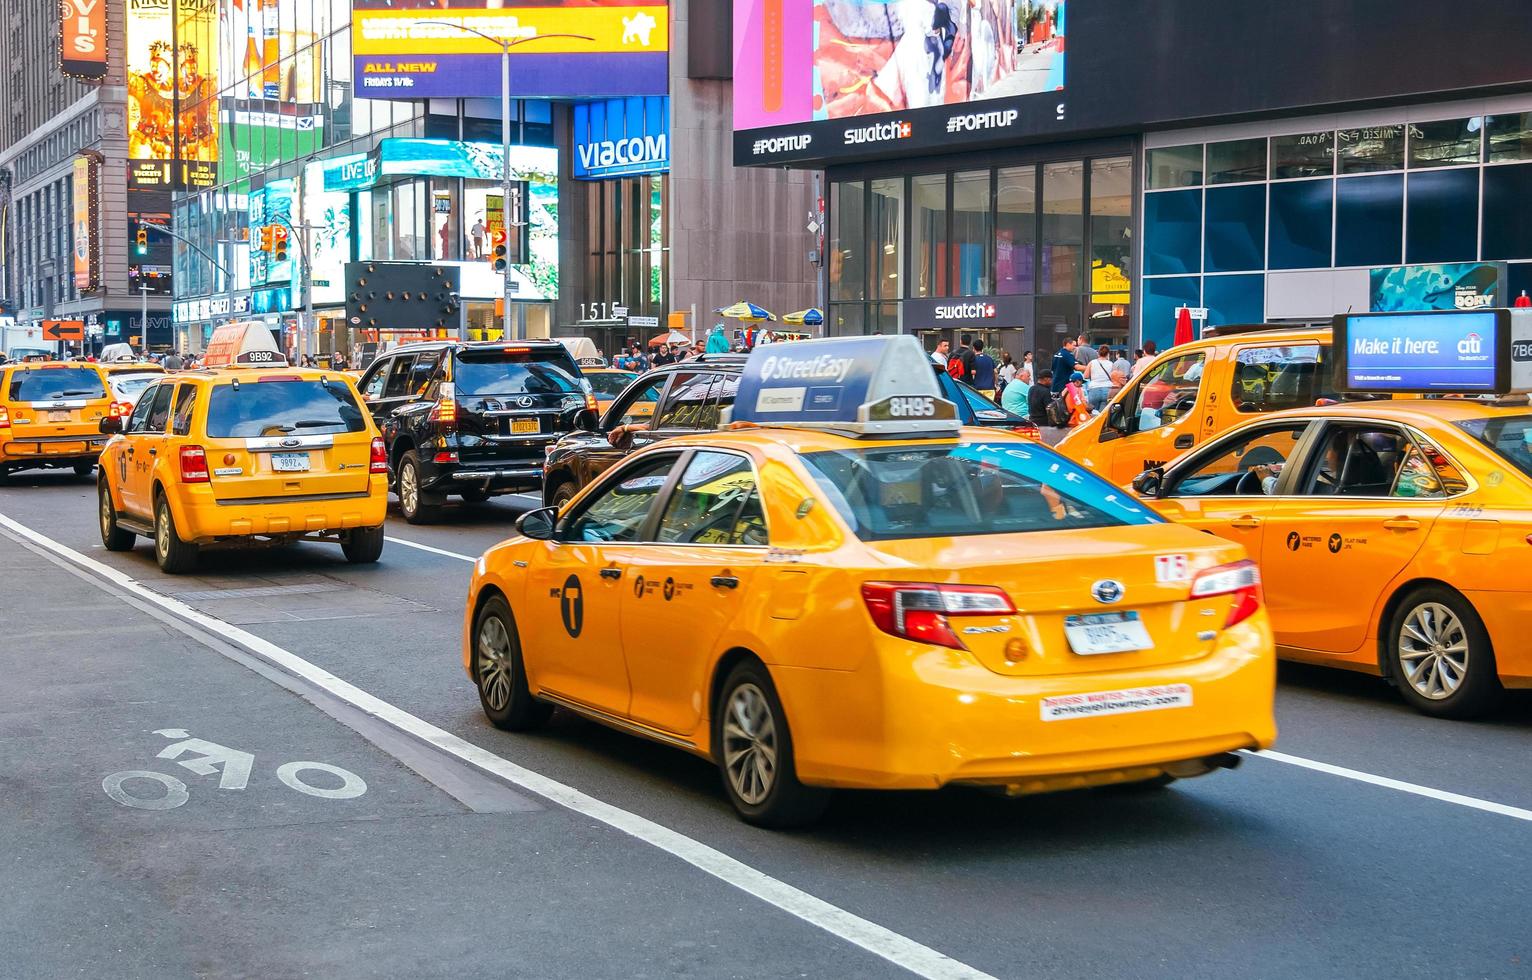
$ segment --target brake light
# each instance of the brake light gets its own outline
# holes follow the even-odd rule
[[[442,383],[439,387],[438,398],[429,413],[428,417],[430,421],[449,425],[456,424],[456,414],[455,386],[451,383]]]
[[[7,429],[11,428],[11,423],[7,409],[0,407],[0,429]]]
[[[369,472],[373,474],[387,474],[389,470],[387,452],[384,440],[380,437],[375,437],[371,440],[370,453],[370,467]]]
[[[1224,595],[1234,596],[1234,603],[1223,627],[1228,628],[1247,619],[1259,610],[1263,602],[1260,573],[1255,562],[1248,559],[1209,568],[1199,573],[1194,579],[1191,586],[1191,598],[1209,598]]]
[[[453,463],[457,463],[460,461],[458,452],[442,450],[436,453],[433,458],[433,462],[438,464]]]
[[[128,418],[132,413],[134,408],[134,404],[129,402],[115,402],[111,404],[109,411],[110,416],[116,418]]]
[[[1008,594],[997,587],[895,582],[869,582],[862,585],[863,600],[874,623],[882,632],[919,642],[957,649],[967,649],[950,626],[949,619],[955,616],[993,616],[1013,614],[1016,610]]]
[[[179,455],[180,477],[182,483],[209,483],[209,474],[205,452],[202,447],[193,445],[180,446]]]

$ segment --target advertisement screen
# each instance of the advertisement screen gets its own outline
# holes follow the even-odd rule
[[[95,195],[93,166],[90,160],[83,158],[76,158],[73,164],[72,177],[72,269],[74,285],[80,291],[92,289],[97,285],[96,276],[94,233],[92,222]]]
[[[106,0],[62,0],[59,4],[60,18],[60,65],[63,73],[82,79],[101,79],[107,74],[107,43]]]
[[[296,265],[294,260],[300,251],[296,242],[289,241],[287,259],[278,262],[274,253],[260,250],[253,245],[261,239],[261,227],[279,225],[293,229],[297,224],[293,212],[295,181],[290,178],[269,182],[263,189],[250,193],[248,201],[251,247],[249,251],[250,261],[250,282],[257,286],[275,282],[295,281]]]
[[[455,0],[443,10],[437,0],[352,0],[352,46],[357,96],[372,98],[483,97],[499,94],[502,50],[491,38],[516,42],[511,51],[511,85],[514,96],[567,98],[624,95],[660,95],[668,93],[668,7],[663,3],[644,3],[637,0],[589,0],[578,5],[500,6],[501,0]]]
[[[1417,310],[1475,310],[1495,307],[1504,270],[1500,263],[1460,263],[1372,268],[1370,272],[1370,307],[1373,312],[1387,312]]]
[[[1503,356],[1509,337],[1508,311],[1487,310],[1476,312],[1410,313],[1337,316],[1334,325],[1341,391],[1380,393],[1492,393],[1503,389],[1509,375],[1509,357]]]
[[[302,183],[304,221],[311,227],[311,237],[308,244],[312,260],[312,298],[316,305],[340,304],[344,301],[344,270],[352,251],[352,224],[349,193],[324,190],[324,170],[329,161],[314,161],[304,167]]]
[[[213,186],[218,156],[217,66],[218,37],[217,0],[127,0],[125,54],[128,96],[127,111],[129,178],[130,186],[172,188]]]

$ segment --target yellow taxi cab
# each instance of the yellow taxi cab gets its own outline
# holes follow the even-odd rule
[[[301,539],[339,543],[349,562],[376,562],[383,548],[387,495],[387,461],[380,436],[347,374],[332,371],[289,367],[263,323],[234,323],[214,331],[201,370],[167,375],[149,385],[127,419],[108,416],[100,421],[100,431],[112,435],[102,455],[98,484],[100,535],[107,550],[130,551],[138,534],[152,538],[159,567],[170,574],[191,571],[203,547],[281,543]]]
[[[1288,328],[1258,324],[1220,327],[1203,338],[1163,352],[1125,385],[1100,413],[1072,431],[1054,448],[1111,482],[1126,486],[1140,471],[1165,464],[1244,420],[1269,412],[1312,405],[1331,396],[1329,370],[1330,328]]]
[[[1161,784],[1236,764],[1238,751],[1272,743],[1275,664],[1257,570],[1238,546],[1160,520],[1131,496],[1031,440],[1004,430],[959,427],[915,338],[900,336],[811,341],[759,348],[749,357],[726,429],[659,442],[623,460],[560,509],[548,507],[523,515],[517,536],[487,551],[476,564],[465,613],[464,665],[490,722],[509,730],[544,724],[554,705],[717,762],[728,799],[747,822],[780,827],[813,821],[833,787],[933,789],[952,783],[991,786],[1015,794],[1117,784]]]
[[[1280,657],[1381,675],[1418,711],[1443,717],[1473,717],[1491,710],[1505,687],[1532,688],[1532,589],[1523,573],[1532,553],[1532,363],[1514,366],[1527,377],[1494,376],[1512,365],[1507,311],[1470,313],[1358,315],[1336,318],[1337,351],[1356,348],[1336,360],[1336,386],[1355,395],[1394,396],[1420,391],[1497,396],[1494,401],[1454,397],[1355,401],[1273,414],[1240,426],[1162,470],[1146,471],[1134,487],[1161,515],[1241,544],[1259,562]],[[1394,344],[1433,350],[1401,366]],[[1532,345],[1532,317],[1524,317],[1514,343]]]
[[[638,372],[605,367],[582,367],[581,371],[584,378],[589,384],[597,402],[599,413],[604,414],[612,403],[638,375]],[[653,402],[639,402],[635,404],[646,405],[652,414]]]
[[[104,374],[95,363],[71,361],[35,361],[0,365],[0,482],[14,471],[42,468],[71,468],[79,477],[89,476],[107,439],[97,430],[101,419],[109,415],[113,404]]]

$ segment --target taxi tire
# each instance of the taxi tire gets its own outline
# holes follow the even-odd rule
[[[156,497],[155,518],[156,522],[155,551],[158,567],[167,574],[181,574],[193,571],[198,563],[199,549],[196,544],[183,541],[179,536],[175,526],[173,514],[164,495],[159,493]],[[164,521],[164,534],[160,529]]]
[[[76,476],[80,478],[87,478],[91,477],[95,469],[96,464],[93,462],[81,462],[73,465],[73,471]]]
[[[341,545],[343,553],[348,562],[355,564],[377,563],[383,550],[385,538],[385,528],[381,526],[352,528],[347,534]]]
[[[105,549],[112,552],[124,552],[133,549],[138,535],[119,526],[116,519],[115,507],[111,499],[109,487],[104,479],[98,482],[99,521],[102,544]]]
[[[413,449],[403,454],[398,467],[396,486],[400,502],[400,513],[410,525],[433,524],[440,517],[441,505],[439,498],[426,493],[421,487],[419,456]],[[411,502],[406,496],[406,469],[410,471],[409,479],[414,489]]]
[[[792,740],[785,713],[768,671],[760,662],[752,659],[737,663],[724,681],[713,715],[712,726],[713,752],[727,796],[741,819],[750,824],[766,828],[785,829],[810,825],[822,816],[831,798],[831,791],[825,788],[806,786],[797,779]],[[724,727],[726,714],[736,691],[747,685],[753,686],[763,695],[776,739],[776,762],[773,784],[760,803],[749,804],[736,791],[730,779],[724,757]]]
[[[485,715],[495,727],[510,731],[529,731],[543,727],[552,715],[553,706],[532,696],[527,683],[522,653],[514,617],[507,602],[496,594],[484,602],[474,620],[472,639],[473,645],[473,677]],[[491,617],[498,620],[508,647],[504,654],[505,666],[508,670],[508,697],[503,707],[493,707],[485,692],[482,660],[481,635],[487,622]]]
[[[1487,631],[1472,604],[1457,592],[1440,586],[1426,586],[1412,591],[1399,602],[1390,620],[1386,637],[1386,670],[1404,701],[1421,713],[1438,718],[1467,719],[1481,717],[1495,709],[1505,693],[1500,682],[1490,638]],[[1455,692],[1439,700],[1429,698],[1415,690],[1407,678],[1400,657],[1399,638],[1403,625],[1412,612],[1426,604],[1436,604],[1447,608],[1462,626],[1468,644],[1465,676]]]

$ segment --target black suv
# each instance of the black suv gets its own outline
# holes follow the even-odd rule
[[[573,429],[576,415],[595,408],[595,400],[567,348],[555,341],[472,343],[453,341],[435,341],[405,345],[386,352],[370,365],[358,386],[381,432],[389,453],[391,482],[406,521],[417,524],[436,520],[449,493],[475,503],[494,495],[535,489],[541,484],[546,446]]]
[[[718,354],[657,368],[632,381],[598,420],[593,412],[576,418],[576,430],[550,447],[544,469],[543,496],[544,504],[561,507],[593,479],[627,455],[660,440],[718,427],[722,409],[733,404],[746,355]],[[1001,427],[1036,432],[1029,421],[1006,411],[969,386],[950,377],[933,364],[943,396],[956,404],[961,423],[970,426]],[[614,441],[611,434],[621,426],[622,431]]]

